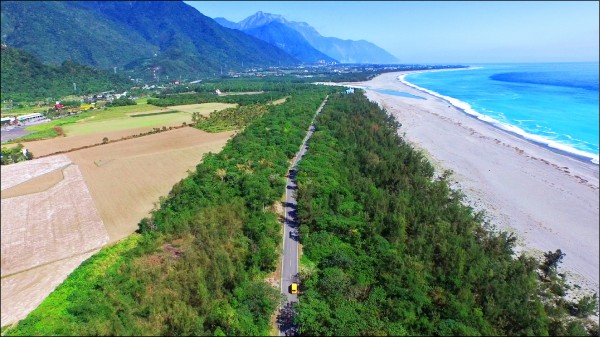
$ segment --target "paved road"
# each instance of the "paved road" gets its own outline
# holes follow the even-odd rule
[[[34,131],[26,131],[25,128],[34,125],[46,123],[51,120],[45,119],[44,120],[17,125],[6,127],[2,127],[0,131],[0,135],[1,143],[8,142],[10,140],[22,137],[29,134]]]
[[[290,287],[292,283],[298,283],[298,259],[299,223],[297,217],[297,208],[296,193],[297,187],[295,179],[297,170],[297,165],[308,149],[308,141],[315,131],[314,118],[308,130],[305,138],[288,171],[286,182],[286,194],[284,211],[285,213],[283,247],[282,261],[281,282],[281,291],[286,297],[287,301],[281,309],[278,318],[280,336],[296,335],[296,328],[292,323],[294,312],[293,306],[298,300],[298,294],[290,294]],[[327,97],[316,112],[315,117],[320,113],[327,100]]]

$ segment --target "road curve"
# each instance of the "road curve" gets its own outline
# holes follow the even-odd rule
[[[286,192],[284,208],[284,226],[281,277],[280,283],[281,287],[281,291],[286,297],[286,302],[280,309],[278,317],[279,335],[284,336],[296,335],[297,328],[292,324],[293,315],[293,304],[298,301],[298,294],[290,294],[290,287],[292,283],[298,283],[298,259],[299,223],[297,217],[297,208],[296,193],[297,187],[295,179],[298,162],[302,159],[308,148],[308,141],[315,130],[314,121],[316,117],[321,111],[327,102],[328,95],[317,110],[301,146],[299,150],[293,159],[287,174],[286,183]]]

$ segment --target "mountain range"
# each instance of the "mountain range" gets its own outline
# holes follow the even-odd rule
[[[193,74],[204,75],[233,70],[241,70],[243,63],[247,66],[285,66],[298,64],[298,60],[284,51],[268,43],[239,31],[224,28],[192,7],[180,1],[15,1],[1,1],[1,39],[7,46],[23,49],[47,64],[59,65],[66,60],[111,70],[128,71],[136,75],[169,74],[173,77]]]
[[[179,1],[3,1],[0,5],[1,42],[5,45],[25,51],[46,65],[60,66],[66,61],[98,68],[137,78],[158,79],[169,76],[173,79],[192,78],[240,70],[250,67],[291,66],[303,63],[393,63],[397,60],[384,50],[366,41],[353,41],[321,36],[317,31],[306,23],[289,21],[281,16],[259,12],[239,23],[229,22],[223,19],[214,20],[204,15],[195,8]]]
[[[321,35],[311,26],[304,22],[289,21],[280,15],[265,13],[260,11],[237,23],[228,20],[222,17],[213,19],[223,27],[240,30],[246,33],[276,45],[277,43],[286,44],[280,34],[281,28],[277,25],[273,26],[273,23],[278,23],[291,29],[299,33],[305,42],[307,44],[318,51],[342,63],[364,63],[385,64],[398,63],[397,58],[390,54],[390,53],[370,42],[363,40],[356,41],[352,40],[344,40],[333,37],[325,37]]]

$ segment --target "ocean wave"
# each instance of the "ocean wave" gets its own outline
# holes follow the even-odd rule
[[[472,108],[470,104],[449,96],[446,96],[431,90],[423,88],[409,82],[405,78],[406,74],[402,74],[397,77],[397,80],[406,85],[413,88],[427,93],[436,97],[439,97],[465,113],[501,129],[518,135],[533,142],[571,154],[577,156],[586,158],[594,164],[599,165],[599,155],[576,149],[572,146],[555,141],[539,135],[531,134],[516,126],[508,123],[501,122],[489,116],[480,113]]]

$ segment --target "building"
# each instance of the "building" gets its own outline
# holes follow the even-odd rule
[[[2,117],[0,120],[0,125],[3,126],[13,124],[15,120],[15,118],[9,117]]]
[[[41,120],[45,118],[43,114],[39,113],[32,113],[34,114],[30,114],[19,116],[18,115],[17,120],[22,123],[31,122]]]

